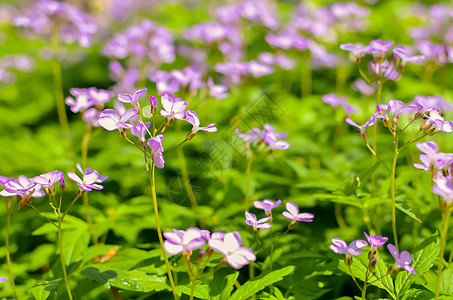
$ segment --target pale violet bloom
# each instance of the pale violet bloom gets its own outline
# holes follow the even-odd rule
[[[253,214],[246,211],[245,210],[245,215],[246,219],[245,223],[248,225],[253,226],[254,231],[255,230],[260,229],[269,229],[271,226],[271,224],[267,222],[272,218],[269,217],[263,218],[259,220],[257,220],[256,215]]]
[[[275,202],[271,200],[265,199],[262,201],[254,201],[253,203],[256,208],[264,210],[267,217],[272,217],[272,209],[276,207],[281,204],[281,200],[279,200]]]
[[[42,186],[36,183],[32,180],[23,175],[20,175],[17,180],[10,180],[3,184],[4,188],[5,189],[0,192],[0,196],[6,197],[21,196],[22,198],[26,198],[30,196],[38,198],[45,196],[45,192],[42,190]]]
[[[403,250],[400,254],[397,249],[394,245],[390,244],[387,247],[392,256],[394,257],[395,261],[394,265],[392,267],[392,271],[389,272],[392,273],[400,268],[402,268],[411,273],[415,275],[416,273],[415,269],[414,268],[410,266],[413,260],[409,252]]]
[[[206,243],[206,240],[202,237],[202,233],[200,229],[196,228],[189,228],[186,230],[176,230],[164,232],[163,235],[166,239],[163,244],[165,251],[171,255],[175,255],[184,252],[188,253],[190,255],[192,251],[201,247]]]
[[[136,117],[137,113],[137,108],[132,108],[123,113],[125,114],[121,116],[116,110],[112,109],[105,109],[100,115],[98,121],[99,125],[108,131],[112,131],[117,129],[124,132],[124,129],[129,129],[133,127],[133,124],[126,123]]]
[[[296,221],[311,222],[313,221],[314,215],[310,213],[299,213],[299,209],[297,205],[296,204],[291,202],[286,202],[286,207],[287,211],[285,211],[281,214],[287,218],[291,220],[290,226],[294,224]]]
[[[164,136],[161,134],[156,136],[149,139],[147,143],[150,148],[152,151],[151,155],[154,163],[158,168],[163,168],[165,163],[165,161],[162,153],[164,150],[162,145],[163,139]]]
[[[138,110],[140,106],[139,103],[139,99],[147,90],[147,88],[143,88],[134,92],[134,94],[118,94],[118,100],[124,103],[131,103],[133,107],[137,109]]]
[[[101,183],[107,179],[108,179],[108,176],[99,176],[98,172],[89,168],[87,168],[84,172],[80,164],[78,163],[76,166],[79,171],[83,175],[82,179],[73,172],[68,172],[68,177],[72,180],[76,182],[81,190],[84,191],[90,191],[93,189],[100,190],[104,187],[98,184]]]
[[[209,246],[214,250],[224,255],[225,259],[233,268],[238,269],[251,262],[256,260],[256,257],[252,250],[246,247],[241,246],[242,242],[240,234],[237,232],[231,232],[224,235],[223,239],[215,239],[211,238],[209,242]]]
[[[187,136],[187,140],[191,140],[197,133],[200,130],[208,132],[216,132],[219,130],[215,127],[215,123],[213,123],[205,127],[200,127],[200,121],[197,115],[194,111],[188,110],[184,119],[186,121],[193,125],[193,127],[191,131]]]
[[[160,112],[162,116],[167,118],[170,119],[176,118],[177,119],[183,119],[186,115],[185,109],[187,108],[188,103],[180,98],[176,98],[171,94],[167,93],[161,96],[161,101],[163,108]]]

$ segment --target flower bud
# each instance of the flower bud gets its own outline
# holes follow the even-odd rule
[[[368,266],[368,270],[373,271],[375,269],[377,261],[377,258],[375,257],[371,259],[369,264]]]

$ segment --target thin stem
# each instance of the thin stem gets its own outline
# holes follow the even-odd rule
[[[270,232],[271,245],[270,258],[270,270],[274,269],[273,268],[272,263],[273,265],[273,257],[274,245],[274,241],[272,233],[272,228],[273,227],[269,228]]]
[[[362,288],[358,283],[355,277],[352,272],[350,265],[348,265],[348,268],[350,272],[350,274],[357,287],[358,287],[361,292],[362,292]]]
[[[198,206],[192,187],[188,173],[187,168],[187,166],[183,150],[180,146],[177,149],[177,153],[179,161],[181,172],[181,174],[183,178],[184,186],[188,196],[191,203],[191,205],[197,215],[198,215]]]
[[[394,137],[394,155],[392,164],[391,175],[391,188],[392,210],[392,225],[394,240],[395,245],[398,250],[398,240],[397,236],[396,219],[396,214],[395,193],[395,184],[396,168],[397,160],[399,152],[398,147],[398,138],[395,134]]]
[[[437,279],[435,298],[437,300],[439,299],[440,289],[440,285],[441,281],[442,271],[444,260],[444,255],[445,247],[447,239],[447,235],[448,231],[450,218],[451,214],[451,210],[448,206],[445,211],[442,215],[441,230],[441,237],[440,235],[441,242],[441,246],[439,254],[439,261]]]
[[[125,138],[129,143],[130,143],[140,150],[140,151],[144,153],[145,155],[146,156],[151,159],[151,156],[147,154],[145,150],[140,146],[136,144],[132,141],[125,135],[121,137]]]
[[[75,203],[81,195],[86,193],[85,191],[79,190],[79,191],[76,196],[70,204],[66,210],[61,217],[61,221],[63,221],[70,209]],[[61,210],[61,204],[59,208],[59,214]]]
[[[172,152],[173,150],[177,149],[184,144],[184,143],[188,141],[187,138],[184,140],[176,146],[164,154],[164,156],[165,156]]]
[[[171,271],[171,269],[166,252],[164,249],[163,244],[163,239],[160,225],[159,218],[157,200],[156,190],[155,173],[155,166],[156,165],[152,164],[151,172],[150,173],[148,169],[148,173],[151,183],[152,191],[152,195],[156,224],[158,235],[159,240],[164,258],[167,269],[167,271],[174,298],[175,299],[179,299],[178,295],[177,295],[175,286],[173,278]]]
[[[195,278],[190,266],[190,257],[188,256],[182,259],[185,260],[188,272],[190,283],[191,289],[190,300],[193,300],[194,295],[194,291],[196,283],[196,278]]]
[[[51,220],[35,207],[32,203],[28,203],[28,205],[34,209],[36,211],[49,222],[52,224],[58,229],[58,225],[54,222]]]
[[[52,30],[51,41],[54,58],[53,56],[52,61],[52,66],[54,81],[54,86],[57,108],[57,112],[60,125],[65,141],[66,139],[68,153],[70,158],[73,158],[73,149],[68,121],[65,108],[62,80],[61,67],[60,63],[57,58],[59,38],[58,33],[58,28],[56,25]]]
[[[63,274],[66,287],[69,298],[71,300],[73,299],[69,285],[67,273],[66,268],[63,251],[62,236],[62,230],[61,228],[64,215],[61,218],[59,215],[58,222],[58,236],[59,244],[60,256]]]
[[[305,51],[302,53],[301,62],[301,98],[303,98],[311,95],[312,91],[312,75],[311,60],[311,56],[309,51]]]
[[[368,84],[371,84],[371,82],[367,75],[364,73],[361,67],[361,64],[359,63],[357,64],[359,72],[364,79],[365,79]]]
[[[373,137],[372,146],[376,154],[377,149],[377,141],[378,129],[377,124],[376,122],[373,126]],[[376,106],[380,104],[382,91],[382,81],[378,79],[378,89],[376,93]],[[376,197],[376,181],[375,174],[374,172],[371,176],[372,192],[373,197]],[[372,157],[372,162],[373,166],[376,162],[377,156],[377,153],[376,155]]]
[[[245,201],[244,199],[245,206],[247,211],[249,207],[249,198],[250,190],[249,192],[250,187],[250,183],[251,167],[252,163],[255,158],[254,154],[251,158],[247,158],[246,178],[245,187]]]
[[[90,140],[92,127],[93,126],[89,125],[86,128],[85,132],[82,139],[81,154],[81,165],[84,170],[87,168],[87,164],[88,146]],[[93,227],[93,223],[90,212],[90,208],[88,196],[88,193],[84,193],[83,196],[83,205],[86,211],[85,218],[89,227],[91,234],[93,243],[96,245],[100,243],[99,242],[96,235]]]
[[[390,169],[380,157],[371,147],[368,143],[367,141],[366,143],[367,147],[373,155],[377,156],[376,157],[389,172],[390,172]]]
[[[12,284],[13,294],[15,299],[18,300],[18,298],[12,270],[9,245],[10,227],[12,210],[11,207],[11,198],[6,198],[7,217],[6,232],[5,244],[6,250],[6,258],[9,272],[10,276],[11,286]]]

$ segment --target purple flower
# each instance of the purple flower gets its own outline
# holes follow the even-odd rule
[[[333,244],[330,247],[332,251],[338,254],[342,253],[346,254],[347,257],[352,255],[356,256],[361,254],[363,252],[359,250],[358,250],[368,245],[365,241],[361,240],[356,240],[352,242],[351,242],[349,246],[347,244],[344,240],[338,238],[334,238],[331,240]]]
[[[354,62],[358,61],[359,60],[364,56],[364,52],[363,50],[364,48],[362,44],[358,44],[346,43],[340,45],[340,49],[351,52],[350,57],[350,59]]]
[[[335,108],[335,107],[339,106],[343,108],[346,112],[348,114],[354,113],[358,110],[351,106],[346,104],[348,97],[340,97],[336,94],[335,93],[331,93],[323,96],[322,97],[322,101],[330,105]]]
[[[373,54],[374,61],[377,62],[382,62],[385,56],[385,53],[391,49],[394,43],[393,41],[385,42],[381,40],[372,40],[369,45],[364,47],[361,51],[365,53]]]
[[[162,116],[163,116],[170,119],[176,118],[177,119],[184,119],[184,118],[186,114],[185,110],[187,107],[188,103],[180,98],[176,98],[171,94],[168,93],[161,96],[161,101],[163,108],[160,112]]]
[[[375,93],[376,87],[375,88],[374,84],[369,84],[364,80],[360,78],[353,82],[352,87],[355,90],[359,92],[364,95],[369,96]]]
[[[147,90],[147,88],[143,88],[136,91],[135,91],[133,95],[129,94],[118,94],[118,100],[124,103],[131,103],[133,107],[139,110],[140,106],[139,103],[139,99]]]
[[[392,275],[392,273],[400,268],[402,268],[411,273],[415,275],[416,273],[415,269],[410,266],[413,260],[409,252],[403,250],[400,254],[397,249],[394,245],[390,244],[387,247],[389,251],[394,258],[395,262],[390,272]]]
[[[121,133],[125,129],[129,129],[134,126],[125,122],[132,120],[137,114],[137,108],[131,108],[125,112],[123,116],[120,117],[120,114],[116,110],[112,109],[106,109],[101,113],[99,117],[98,122],[103,128],[109,131],[114,131],[112,130],[118,129]]]
[[[226,86],[218,84],[214,84],[212,77],[209,77],[207,83],[209,90],[209,94],[214,97],[218,100],[220,100],[228,97],[228,93],[227,92],[228,88]]]
[[[254,201],[253,203],[256,208],[264,210],[267,217],[271,217],[272,219],[272,209],[276,207],[281,204],[281,200],[279,200],[275,202],[271,200],[265,199],[262,201]]]
[[[389,237],[376,236],[368,235],[365,231],[364,234],[366,237],[369,243],[372,248],[377,248],[383,245],[387,242],[388,238]]]
[[[163,168],[165,163],[164,157],[163,157],[162,153],[164,150],[162,146],[163,138],[164,136],[161,134],[156,136],[149,139],[147,143],[150,148],[152,151],[151,155],[154,163],[158,168]]]
[[[417,143],[416,147],[424,153],[420,155],[420,159],[423,164],[419,164],[417,163],[413,166],[418,169],[422,169],[426,171],[430,171],[435,177],[437,175],[439,170],[447,168],[450,163],[452,162],[453,158],[453,154],[447,153],[441,153],[437,152],[438,148],[437,144],[433,141],[426,141],[428,142]]]
[[[296,221],[311,222],[313,221],[314,215],[310,213],[299,213],[299,209],[297,205],[296,204],[291,202],[286,202],[286,207],[287,211],[285,211],[281,214],[287,218],[291,220],[290,226],[292,226]]]
[[[420,63],[424,61],[424,56],[410,56],[407,54],[407,50],[405,46],[403,46],[397,45],[393,50],[392,55],[394,55],[402,59],[402,66],[404,66],[408,63],[406,62],[416,63]]]
[[[453,184],[452,184],[450,176],[449,177],[445,177],[439,174],[440,175],[433,178],[434,184],[432,188],[432,192],[437,195],[441,196],[446,204],[448,204],[448,208],[453,202]]]
[[[259,63],[257,61],[253,60],[247,63],[248,71],[252,76],[256,78],[271,74],[274,72],[274,68],[270,66]]]
[[[175,230],[169,231],[163,233],[166,239],[163,244],[165,251],[171,255],[175,255],[179,253],[185,252],[191,255],[192,251],[201,247],[207,242],[202,236],[201,230],[197,228],[188,228],[186,231],[173,229]]]
[[[426,129],[428,134],[431,135],[437,132],[437,131],[452,132],[453,122],[451,121],[444,121],[444,118],[439,114],[440,110],[438,108],[434,108],[434,109],[429,110],[429,116],[425,115],[426,119],[427,118],[426,122],[422,126],[423,129]]]
[[[0,177],[0,185],[4,186],[7,182],[12,181],[14,181],[14,178],[7,177],[1,176]]]
[[[7,279],[7,277],[0,277],[0,283],[2,283],[6,281]]]
[[[367,139],[367,137],[365,129],[366,127],[374,125],[376,122],[376,117],[374,114],[371,118],[366,121],[364,125],[360,126],[350,119],[349,118],[345,118],[345,121],[349,124],[358,128],[357,132],[360,132],[362,138],[365,142]]]
[[[238,269],[251,262],[256,260],[256,257],[252,250],[246,247],[242,247],[241,244],[242,242],[240,234],[237,232],[231,232],[224,235],[223,239],[210,239],[209,244],[210,248],[224,255],[226,260],[233,268]]]
[[[3,184],[4,188],[5,189],[0,192],[0,196],[6,197],[19,196],[23,198],[35,197],[37,198],[45,196],[45,192],[42,190],[42,186],[36,183],[31,179],[27,178],[26,176],[20,175],[17,180],[10,180]],[[33,192],[32,196],[29,194]]]
[[[101,183],[107,179],[108,179],[108,176],[99,176],[98,172],[89,168],[87,168],[85,172],[83,170],[79,162],[76,166],[79,171],[79,172],[83,174],[83,178],[82,179],[73,172],[68,172],[68,177],[72,180],[76,182],[81,190],[86,191],[90,191],[93,189],[99,190],[103,189],[103,186],[102,186],[97,183]]]
[[[189,132],[187,136],[187,140],[191,140],[196,134],[199,130],[205,131],[208,132],[216,132],[219,130],[215,127],[215,123],[213,123],[205,127],[200,127],[200,122],[198,117],[194,111],[188,110],[184,119],[186,121],[193,125],[191,132]]]
[[[91,107],[95,105],[101,105],[109,101],[112,96],[110,92],[103,90],[99,90],[93,87],[88,89],[71,88],[70,93],[76,98],[68,97],[64,100],[66,104],[71,107],[71,112],[75,113],[86,110]]]
[[[270,151],[272,151],[275,149],[279,149],[284,150],[288,149],[290,146],[289,142],[283,141],[278,141],[277,138],[285,138],[287,135],[287,133],[276,133],[274,128],[270,125],[266,123],[265,125],[264,123],[264,130],[262,133],[262,138],[264,142],[268,145]]]
[[[246,143],[250,143],[259,141],[261,138],[261,130],[257,128],[253,128],[249,134],[244,134],[240,132],[238,128],[236,128],[236,132],[240,138],[244,140]]]
[[[189,91],[195,91],[202,87],[204,85],[202,81],[201,82],[202,75],[200,72],[190,67],[187,67],[182,70],[172,70],[170,73],[173,79],[174,79],[178,82],[180,86],[184,87],[188,87]]]
[[[254,231],[255,230],[260,229],[268,229],[272,226],[271,225],[270,223],[266,223],[272,218],[269,217],[263,218],[259,220],[257,220],[256,216],[253,214],[246,211],[245,210],[245,215],[246,219],[245,223],[248,225],[253,226]]]
[[[146,143],[146,136],[148,132],[148,130],[147,130],[150,126],[150,122],[143,123],[140,121],[136,126],[135,123],[131,129],[131,132],[133,135],[138,137],[141,143],[142,147],[145,147]]]
[[[65,184],[65,181],[63,172],[56,170],[56,171],[43,174],[39,176],[34,177],[33,180],[35,183],[40,184],[45,188],[51,188],[53,187],[55,183],[60,182],[60,186],[64,188]]]

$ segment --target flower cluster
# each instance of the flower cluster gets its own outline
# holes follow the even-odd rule
[[[252,250],[246,247],[242,246],[242,240],[240,234],[237,232],[228,232],[230,233],[216,232],[210,233],[209,231],[196,228],[189,228],[186,230],[176,230],[164,232],[163,234],[166,239],[164,242],[164,250],[171,255],[175,255],[181,253],[186,256],[190,256],[194,250],[201,248],[208,242],[208,247],[205,251],[203,248],[200,252],[205,253],[210,257],[212,254],[212,250],[219,252],[223,255],[226,262],[235,269],[239,269],[251,262],[256,260],[256,257]]]
[[[351,114],[357,112],[356,108],[352,106],[347,104],[348,98],[349,97],[340,97],[336,94],[335,93],[331,93],[323,96],[322,97],[322,101],[330,105],[335,108],[337,107],[341,107],[346,113],[347,114]]]
[[[90,47],[92,35],[96,33],[97,29],[97,25],[91,21],[89,17],[70,4],[56,1],[46,0],[35,1],[34,5],[22,16],[17,16],[14,20],[15,25],[26,28],[37,34],[50,36],[55,28],[57,28],[59,38],[66,43],[72,43],[76,41],[83,47]]]
[[[127,129],[135,136],[139,138],[141,147],[146,151],[148,146],[151,152],[151,157],[156,167],[163,168],[165,163],[163,155],[164,149],[162,144],[165,130],[172,124],[175,119],[186,121],[192,125],[191,131],[187,134],[184,142],[192,139],[200,130],[208,132],[215,132],[218,130],[213,123],[205,127],[200,127],[200,121],[196,113],[191,110],[186,110],[188,103],[180,98],[176,98],[171,94],[167,93],[161,96],[161,103],[162,107],[160,113],[165,119],[161,127],[161,134],[155,135],[159,130],[152,129],[153,135],[149,130],[151,122],[143,122],[141,115],[142,111],[139,101],[140,97],[144,95],[148,89],[144,88],[134,92],[133,94],[118,94],[118,100],[124,103],[129,103],[134,107],[127,110],[121,105],[114,109],[106,109],[100,113],[97,121],[101,127],[109,131],[119,130],[121,136],[127,139]],[[158,101],[156,97],[150,96],[150,112],[154,119],[157,111]],[[148,133],[150,136],[147,141],[146,137]]]
[[[422,119],[424,121],[419,128],[427,134],[425,135],[432,135],[439,131],[448,132],[453,132],[453,121],[448,120],[444,120],[440,113],[441,109],[446,110],[452,109],[451,105],[444,102],[442,98],[437,96],[427,97],[419,95],[413,99],[415,100],[405,105],[402,101],[396,100],[389,100],[387,104],[383,104],[377,105],[377,110],[370,119],[367,120],[363,126],[359,126],[355,122],[348,118],[344,120],[351,125],[357,127],[357,131],[361,133],[362,139],[367,140],[365,128],[376,123],[377,119],[381,119],[385,127],[389,128],[390,131],[394,132],[399,121],[400,116],[405,114],[411,118],[412,122],[418,119]]]
[[[112,93],[108,91],[92,87],[87,89],[73,88],[70,89],[70,93],[74,96],[65,98],[65,103],[70,107],[72,112],[75,113],[82,112],[82,117],[86,124],[91,126],[98,127],[99,125],[97,121],[100,113],[103,109],[105,103],[109,101],[112,97]]]
[[[330,247],[332,251],[338,254],[342,253],[345,254],[345,264],[349,266],[353,263],[353,257],[362,254],[362,251],[358,250],[370,245],[370,250],[368,253],[368,258],[370,262],[368,268],[374,268],[377,260],[376,255],[376,250],[387,242],[388,238],[380,236],[374,236],[363,233],[369,242],[362,240],[355,240],[348,245],[344,240],[337,238],[333,238]],[[397,248],[390,243],[387,247],[390,253],[396,261],[388,270],[388,274],[392,275],[396,271],[401,268],[415,275],[416,273],[415,269],[411,267],[412,259],[410,253],[406,251],[398,252]]]
[[[55,191],[54,185],[59,182],[60,186],[60,190],[64,190],[65,186],[65,180],[63,172],[57,170],[52,172],[47,173],[34,177],[30,179],[23,175],[19,175],[18,179],[4,177],[0,176],[0,184],[5,188],[0,192],[0,196],[9,197],[18,196],[22,198],[20,206],[21,207],[25,204],[29,203],[31,197],[37,198],[44,197],[46,193],[53,196],[56,192]],[[104,188],[99,184],[108,179],[108,176],[100,176],[98,172],[89,168],[87,168],[84,172],[80,164],[77,164],[77,168],[83,175],[82,179],[78,177],[75,173],[71,172],[68,173],[68,177],[77,183],[81,191],[90,191],[93,189],[100,190]]]
[[[373,58],[368,63],[369,78],[362,71],[362,74],[368,83],[380,81],[382,82],[388,80],[398,80],[403,72],[407,63],[409,62],[414,63],[420,63],[424,61],[424,57],[420,55],[411,56],[408,49],[405,46],[397,45],[393,48],[392,52],[389,58],[386,58],[386,54],[392,49],[394,42],[390,41],[388,42],[380,40],[372,40],[369,45],[364,46],[361,44],[356,44],[348,43],[339,45],[341,49],[351,52],[350,56],[351,60],[355,62],[360,66],[361,63],[365,54],[372,54]]]
[[[241,139],[245,141],[246,145],[246,148],[250,148],[251,144],[255,143],[258,145],[264,142],[267,146],[269,153],[276,149],[285,150],[289,148],[290,144],[285,141],[278,140],[278,138],[284,138],[288,135],[285,133],[277,133],[271,125],[266,123],[264,126],[264,131],[257,128],[252,129],[249,134],[245,134],[240,132],[237,127],[236,132]]]
[[[275,202],[266,198],[265,200],[261,201],[254,201],[254,207],[265,211],[266,217],[259,220],[257,220],[257,216],[245,210],[245,215],[246,219],[245,223],[253,227],[254,233],[259,229],[269,229],[272,225],[269,223],[273,221],[272,210],[273,209],[281,204],[281,199]],[[299,209],[297,205],[291,202],[286,202],[286,209],[288,209],[281,214],[292,222],[288,225],[288,230],[292,229],[297,221],[309,222],[313,222],[314,215],[310,213],[299,213]]]

